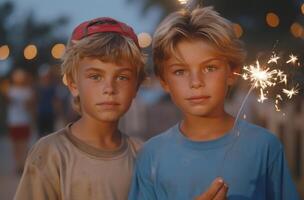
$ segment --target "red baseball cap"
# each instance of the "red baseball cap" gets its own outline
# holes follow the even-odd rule
[[[109,32],[113,32],[118,33],[127,37],[128,37],[134,41],[136,45],[140,48],[138,41],[137,35],[136,35],[131,27],[124,23],[109,17],[100,17],[102,18],[91,19],[93,20],[86,21],[77,26],[74,30],[71,37],[71,40],[80,40],[88,36],[98,33]]]

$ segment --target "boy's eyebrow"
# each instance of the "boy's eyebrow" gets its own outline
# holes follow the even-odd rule
[[[123,71],[128,71],[133,72],[134,71],[133,68],[125,67],[121,67],[116,70],[120,72]]]
[[[105,72],[105,70],[98,68],[92,67],[88,67],[90,68],[85,69],[85,72]],[[134,71],[133,68],[125,67],[120,67],[115,70],[115,71],[119,72],[124,71],[128,71],[132,72]]]
[[[208,63],[215,60],[216,61],[226,61],[223,59],[218,57],[214,57],[206,60],[199,64],[203,64]]]
[[[104,72],[104,70],[98,68],[90,67],[86,69],[85,68],[85,72],[92,72],[90,71],[97,72]]]
[[[210,58],[201,62],[200,65],[208,63],[215,60],[220,61],[224,61],[226,60],[216,57],[212,57],[214,58]],[[177,62],[175,62],[171,64],[168,66],[169,68],[175,66],[187,66],[187,63],[179,61]]]

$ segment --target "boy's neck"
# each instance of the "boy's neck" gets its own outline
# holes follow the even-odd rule
[[[234,118],[230,115],[226,113],[225,114],[219,117],[185,117],[183,121],[181,122],[180,129],[183,134],[188,138],[191,140],[198,141],[205,141],[217,139],[221,137],[227,133],[227,132],[233,128],[234,122]]]
[[[118,127],[118,122],[99,122],[93,121],[89,119],[89,120],[83,117],[82,116],[79,120],[74,123],[71,127],[71,134],[72,134],[76,137],[81,140],[85,143],[99,149],[113,150],[118,149],[121,143],[121,133],[120,135],[117,125]]]

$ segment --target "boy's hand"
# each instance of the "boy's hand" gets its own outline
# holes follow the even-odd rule
[[[197,200],[226,200],[227,198],[228,186],[224,182],[222,178],[216,178],[211,185],[208,189],[208,190],[203,193],[199,196],[194,199]]]

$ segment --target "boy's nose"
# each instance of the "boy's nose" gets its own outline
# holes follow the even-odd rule
[[[204,82],[202,75],[196,74],[192,75],[191,74],[190,84],[190,88],[196,89],[204,86],[205,85]]]
[[[114,81],[110,80],[108,80],[104,82],[104,85],[102,89],[103,89],[103,94],[111,95],[115,94],[115,90]]]

